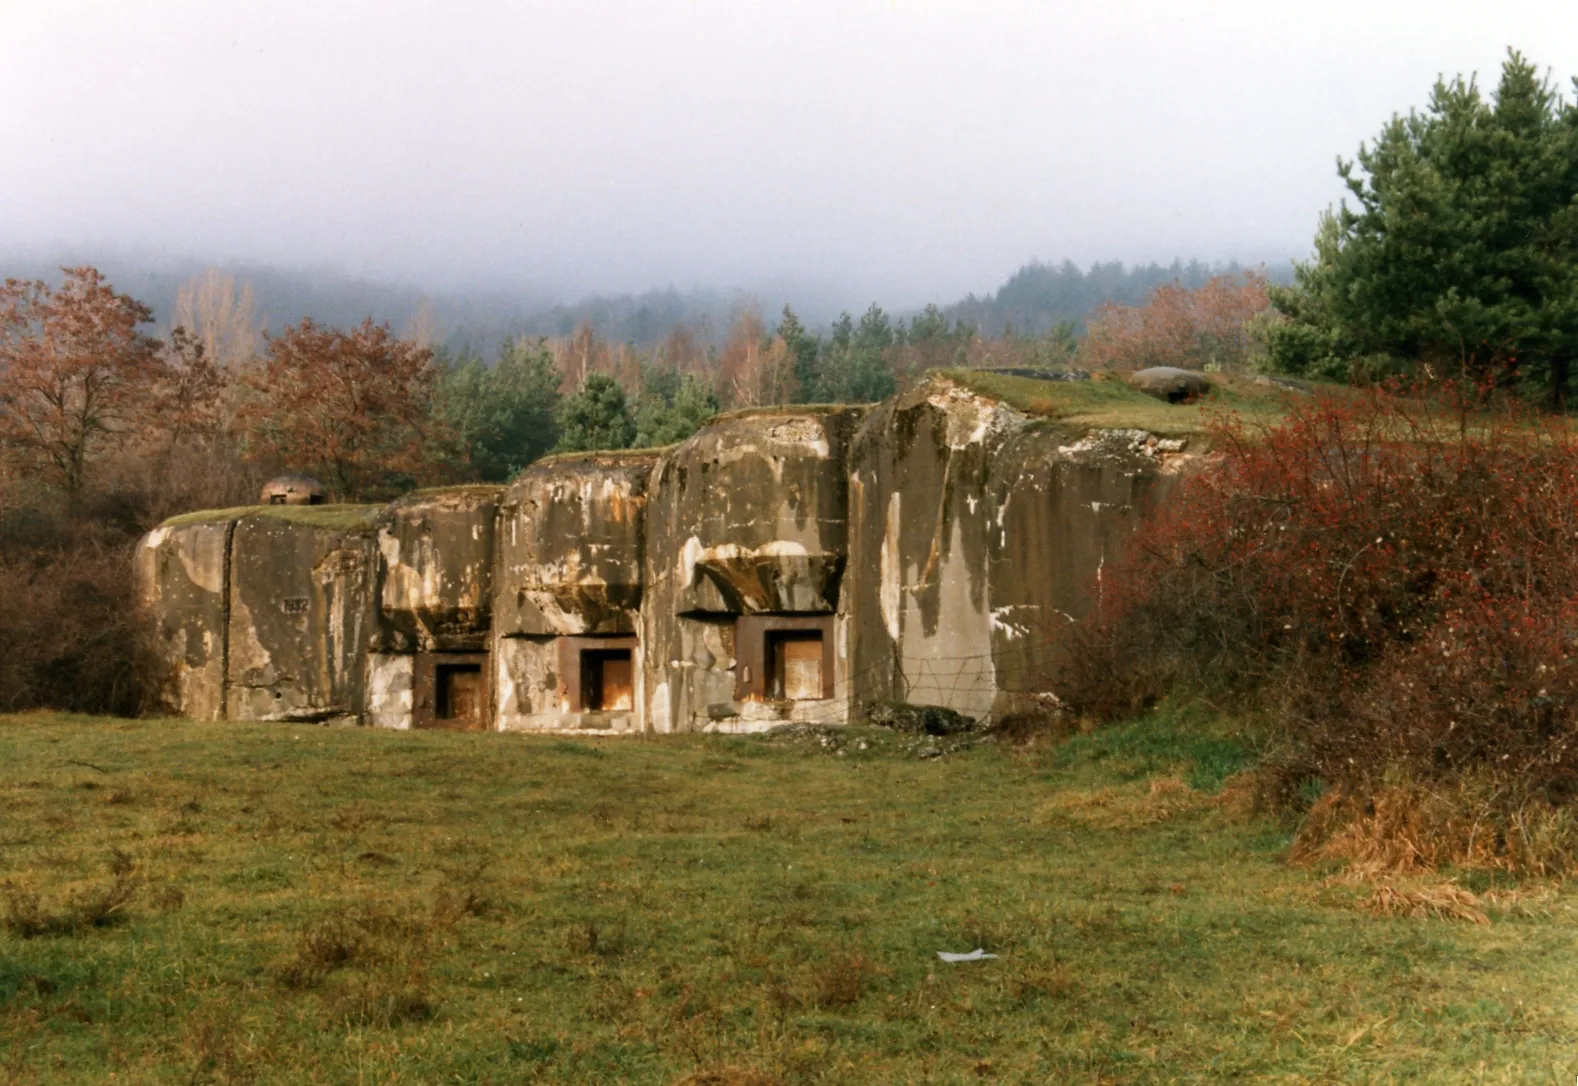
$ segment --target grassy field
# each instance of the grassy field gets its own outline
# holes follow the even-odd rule
[[[1578,1071],[1578,963],[1573,894],[1559,887],[1474,888],[1489,922],[1376,914],[1412,900],[1285,864],[1286,831],[1251,814],[1230,775],[1247,755],[1230,731],[1186,731],[1168,716],[1029,753],[988,744],[923,760],[910,740],[860,729],[833,740],[700,737],[612,741],[28,717],[0,718],[0,1078],[7,1082],[670,1083],[759,1086],[776,1083],[1288,1081],[1572,1082]],[[936,950],[996,952],[997,960],[947,965]]]

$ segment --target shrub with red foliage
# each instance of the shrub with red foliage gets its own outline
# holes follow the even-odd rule
[[[1180,684],[1270,715],[1293,741],[1301,773],[1356,794],[1387,776],[1429,781],[1492,772],[1521,797],[1560,806],[1578,794],[1578,441],[1564,420],[1516,416],[1377,392],[1314,398],[1274,425],[1254,429],[1228,419],[1215,427],[1214,466],[1188,480],[1179,499],[1136,535],[1125,561],[1105,572],[1098,615],[1081,630],[1082,651],[1065,679],[1075,707],[1096,715],[1115,715]]]

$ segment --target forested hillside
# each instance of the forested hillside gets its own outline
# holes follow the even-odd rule
[[[722,347],[735,320],[744,312],[776,313],[788,304],[813,331],[832,331],[841,311],[862,312],[875,299],[841,296],[826,287],[753,294],[743,290],[664,287],[633,294],[608,293],[567,300],[539,291],[501,287],[420,286],[346,275],[328,269],[299,269],[257,264],[221,264],[217,270],[250,290],[255,318],[264,330],[278,330],[307,317],[321,324],[348,328],[369,317],[405,334],[456,353],[473,352],[492,360],[508,340],[568,337],[585,324],[602,340],[644,348],[660,345],[675,328],[683,328],[705,345]],[[1045,335],[1066,322],[1081,333],[1087,318],[1103,304],[1142,306],[1156,287],[1176,282],[1193,290],[1217,275],[1239,272],[1239,264],[1176,260],[1170,264],[1126,265],[1119,261],[1098,262],[1083,270],[1070,260],[1057,264],[1028,261],[994,291],[946,303],[933,298],[951,326],[963,322],[985,337]],[[168,329],[177,325],[181,289],[213,272],[203,264],[132,253],[100,258],[92,254],[65,252],[0,258],[6,277],[56,280],[60,267],[93,264],[115,284],[150,307],[157,327]],[[1291,269],[1279,265],[1266,269],[1272,282],[1290,281]],[[883,299],[875,300],[897,316],[919,314]]]
[[[1126,266],[1120,261],[1097,262],[1084,272],[1070,260],[1057,264],[1033,261],[1021,267],[996,292],[979,298],[973,294],[943,309],[951,320],[973,324],[982,335],[1044,335],[1063,322],[1071,322],[1076,331],[1082,331],[1086,318],[1103,305],[1142,306],[1158,287],[1177,283],[1188,289],[1198,289],[1219,275],[1237,275],[1243,270],[1236,261],[1213,265],[1196,260]],[[1273,282],[1290,281],[1292,268],[1278,265],[1264,269]]]

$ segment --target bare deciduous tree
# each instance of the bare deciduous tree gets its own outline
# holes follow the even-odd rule
[[[1176,282],[1156,288],[1145,306],[1103,305],[1089,324],[1086,339],[1079,350],[1082,362],[1095,368],[1124,369],[1163,365],[1194,369],[1243,370],[1251,367],[1258,347],[1253,334],[1253,322],[1270,307],[1266,275],[1252,270],[1240,276],[1220,275],[1193,291]]]
[[[235,276],[216,268],[209,268],[190,279],[178,289],[173,324],[186,329],[201,346],[205,357],[211,364],[223,368],[234,368],[246,364],[257,356],[261,344],[263,323],[258,316],[250,284],[243,282],[238,289]]]
[[[424,297],[404,327],[402,338],[422,348],[432,348],[438,340],[438,322],[436,312],[430,300]]]
[[[793,354],[781,336],[768,336],[760,314],[748,309],[736,319],[721,355],[718,379],[722,397],[739,406],[790,403],[794,398],[796,387]]]

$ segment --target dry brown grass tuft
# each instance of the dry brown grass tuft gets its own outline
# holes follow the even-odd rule
[[[1511,786],[1481,774],[1437,783],[1397,777],[1365,792],[1343,790],[1326,793],[1311,807],[1298,831],[1290,857],[1295,862],[1337,861],[1363,869],[1396,872],[1431,871],[1449,867],[1503,871],[1522,877],[1551,877],[1573,873],[1578,852],[1578,821],[1570,811],[1534,797],[1517,794]]]
[[[593,955],[601,957],[616,957],[623,953],[625,946],[626,925],[622,921],[608,929],[594,920],[583,923],[571,925],[566,932],[566,944],[571,953],[579,955]]]
[[[433,924],[442,927],[451,927],[466,917],[482,917],[494,909],[495,904],[488,872],[492,862],[491,856],[484,852],[463,863],[445,866],[441,869],[444,880],[434,893],[432,913]]]
[[[328,1019],[344,1027],[384,1029],[429,1020],[436,1015],[439,1002],[428,977],[428,962],[443,932],[452,927],[457,917],[439,907],[408,915],[377,901],[345,902],[337,914],[310,924],[299,933],[293,957],[276,971],[276,978],[285,990],[319,992]]]
[[[407,1023],[429,1021],[437,1012],[437,1004],[430,992],[425,971],[416,967],[404,971],[375,973],[356,980],[337,993],[330,1005],[330,1015],[340,1023],[350,1027],[387,1029]]]
[[[1068,791],[1056,793],[1038,808],[1039,817],[1069,821],[1091,829],[1131,829],[1158,824],[1183,813],[1207,809],[1212,804],[1212,797],[1196,791],[1179,777],[1156,777],[1149,780],[1085,791]]]
[[[813,966],[812,975],[815,1006],[826,1009],[846,1008],[858,1003],[877,974],[876,964],[866,953],[857,949],[843,949],[830,954],[827,958]]]
[[[1400,916],[1418,919],[1431,918],[1462,920],[1477,924],[1489,924],[1489,919],[1476,895],[1451,880],[1439,883],[1402,886],[1387,882],[1378,886],[1364,905],[1365,910],[1379,916]]]
[[[365,936],[342,917],[331,917],[309,925],[299,933],[293,958],[279,969],[278,978],[285,987],[293,989],[316,988],[334,970],[365,957],[368,947]]]
[[[1025,1005],[1044,999],[1058,1001],[1070,999],[1080,991],[1079,983],[1062,963],[1054,963],[1050,966],[1027,966],[1011,981],[1011,990],[1016,1004]]]
[[[190,1083],[211,1082],[240,1086],[254,1082],[258,1076],[257,1064],[261,1053],[249,1039],[242,1017],[229,1001],[205,999],[196,1012],[188,1015],[183,1022],[182,1052],[191,1068]]]

